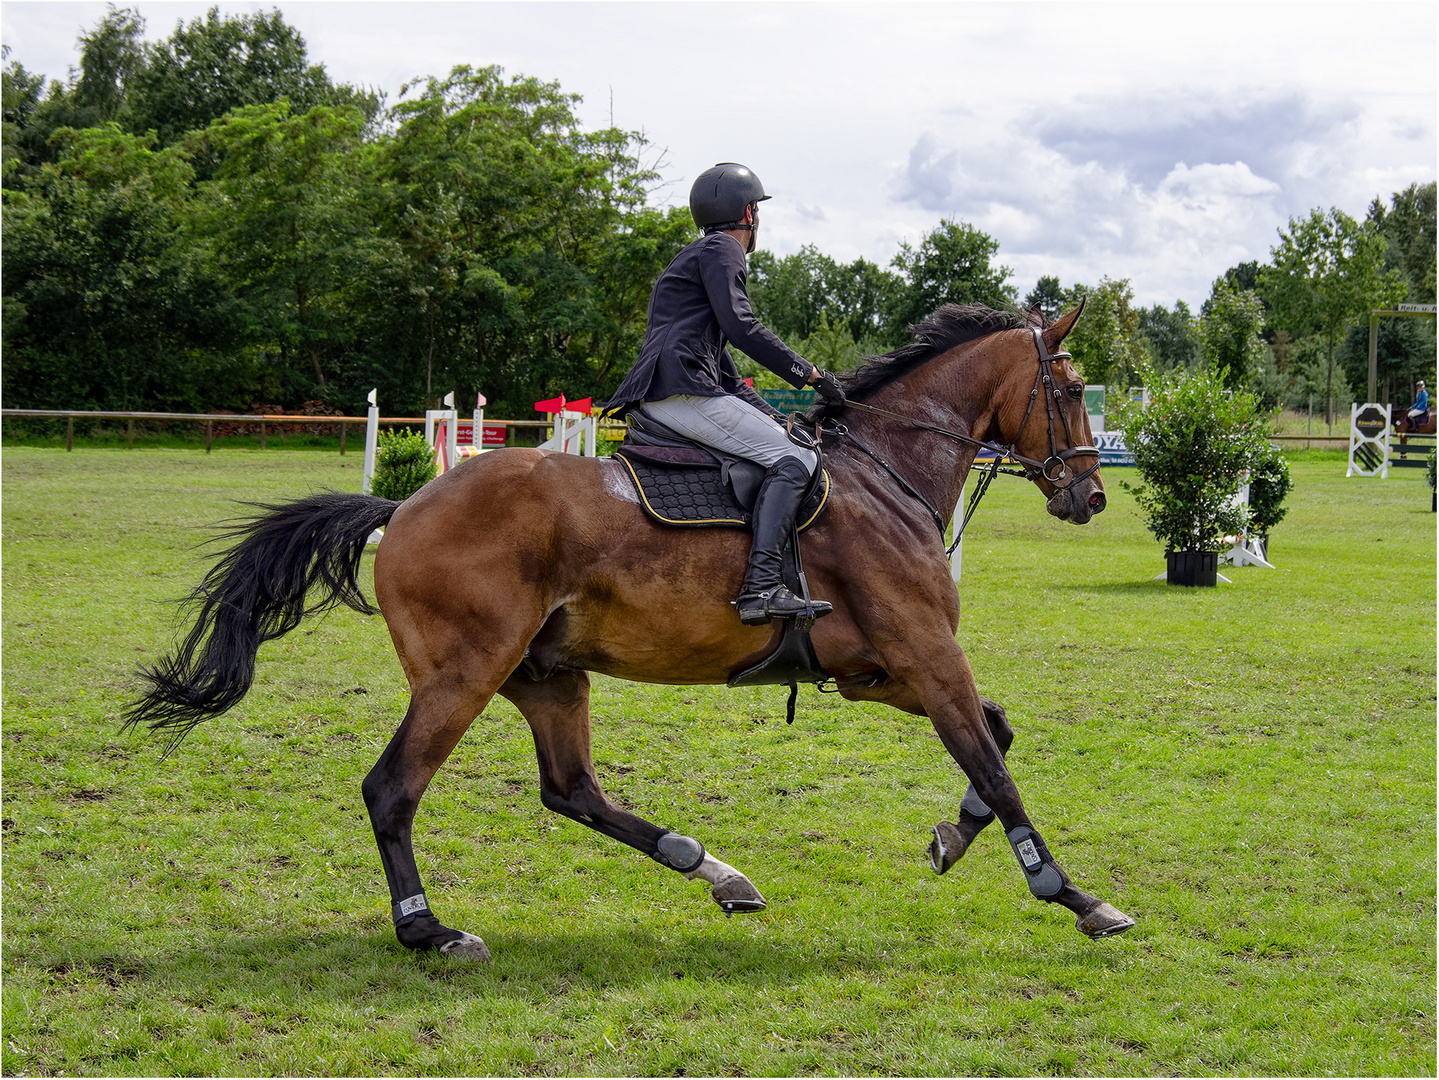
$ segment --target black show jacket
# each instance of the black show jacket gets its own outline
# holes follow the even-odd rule
[[[648,311],[646,333],[638,359],[605,408],[619,413],[639,402],[659,400],[681,394],[712,397],[730,394],[742,397],[771,415],[779,415],[744,383],[725,345],[727,341],[796,387],[805,385],[812,367],[755,318],[747,297],[745,251],[737,239],[723,232],[714,232],[686,246],[662,273],[653,290]]]

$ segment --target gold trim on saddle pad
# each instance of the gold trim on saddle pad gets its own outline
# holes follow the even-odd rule
[[[633,464],[625,455],[615,454],[611,456],[622,462],[630,476],[638,495],[648,514],[656,520],[671,525],[684,527],[707,526],[726,526],[748,528],[751,523],[743,518],[732,517],[703,519],[675,519],[666,517],[651,504]],[[797,530],[802,532],[813,524],[825,509],[831,489],[831,478],[826,468],[822,473],[821,497],[812,514],[802,521],[797,521]]]

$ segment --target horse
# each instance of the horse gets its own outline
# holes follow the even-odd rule
[[[699,840],[658,826],[612,802],[601,787],[591,757],[590,672],[656,684],[720,684],[772,653],[784,627],[741,625],[733,609],[749,540],[739,529],[672,529],[650,521],[618,461],[511,447],[467,460],[399,503],[363,494],[326,492],[268,506],[220,536],[232,541],[189,597],[199,613],[187,636],[155,666],[140,668],[147,689],[125,714],[126,727],[144,723],[169,738],[168,753],[195,724],[229,710],[251,687],[259,645],[293,630],[303,618],[340,604],[373,614],[356,580],[368,536],[384,526],[373,567],[375,597],[411,688],[404,718],[361,786],[391,896],[396,936],[404,946],[483,961],[491,959],[482,937],[443,924],[431,906],[412,851],[412,823],[427,784],[495,693],[513,702],[533,732],[543,806],[643,852],[665,867],[711,885],[711,897],[727,915],[762,910],[767,901],[744,874],[710,854]],[[1094,939],[1124,932],[1135,920],[1075,886],[1043,841],[1004,762],[1014,735],[1003,708],[981,696],[957,634],[960,606],[943,539],[976,453],[983,446],[1021,465],[1056,518],[1082,525],[1105,508],[1105,495],[1079,377],[1068,353],[1056,351],[1081,314],[1078,307],[1046,327],[1038,315],[948,304],[912,328],[914,342],[848,373],[845,405],[819,404],[803,420],[818,427],[832,486],[829,507],[801,540],[807,579],[835,610],[812,625],[814,655],[846,700],[880,702],[929,720],[969,781],[955,818],[937,823],[927,851],[933,871],[946,873],[990,822],[1000,820],[1033,897],[1068,908],[1079,931]]]
[[[1431,435],[1439,431],[1439,423],[1433,410],[1426,412],[1422,418],[1411,417],[1408,410],[1401,407],[1391,407],[1391,420],[1395,433],[1399,435],[1401,457],[1407,456],[1407,436],[1412,435]]]

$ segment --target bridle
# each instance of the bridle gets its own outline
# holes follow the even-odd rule
[[[942,435],[993,454],[993,464],[981,476],[946,554],[952,554],[960,542],[962,535],[994,477],[1000,473],[1033,481],[1042,478],[1062,492],[1086,479],[1099,469],[1100,461],[1097,449],[1091,445],[1075,445],[1071,425],[1062,407],[1063,389],[1057,385],[1052,369],[1053,361],[1073,358],[1069,352],[1050,353],[1038,328],[1030,327],[1039,360],[1035,381],[1023,419],[1008,445],[977,439],[972,436],[861,402],[846,401],[844,407],[874,414]],[[945,530],[945,519],[929,500],[888,463],[851,432],[846,425],[837,423],[821,429],[824,433],[846,438],[884,468],[906,492],[922,503],[933,517],[942,536]],[[1050,456],[1042,462],[1017,453],[1015,449],[1041,396],[1045,400]],[[1069,475],[1069,459],[1085,455],[1094,456],[1094,463],[1062,484]],[[1055,421],[1057,411],[1068,446],[1062,450],[1058,446]],[[1001,467],[1005,459],[1021,465],[1022,470]]]

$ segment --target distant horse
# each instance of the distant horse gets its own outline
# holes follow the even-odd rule
[[[1431,435],[1439,431],[1439,425],[1434,411],[1427,411],[1422,418],[1411,417],[1407,409],[1400,407],[1391,407],[1391,420],[1395,433],[1400,436],[1400,457],[1407,457],[1407,439],[1409,435]]]
[[[327,493],[272,507],[224,536],[235,541],[192,594],[198,621],[174,653],[143,673],[149,688],[127,713],[127,725],[146,722],[178,741],[194,724],[232,708],[251,687],[258,646],[295,628],[303,617],[340,603],[370,613],[356,579],[369,534],[387,524],[373,563],[376,595],[411,689],[408,713],[361,786],[389,885],[397,936],[405,946],[488,960],[483,940],[439,922],[425,894],[411,845],[412,822],[427,784],[495,693],[513,702],[533,730],[544,806],[637,849],[689,878],[704,879],[726,913],[760,910],[766,901],[743,874],[707,853],[698,840],[658,827],[608,800],[595,773],[590,746],[590,671],[653,684],[722,684],[775,649],[782,626],[742,626],[733,608],[750,538],[737,529],[677,530],[648,519],[620,462],[513,447],[466,461],[399,504],[371,496]],[[1049,514],[1082,525],[1106,505],[1079,377],[1067,354],[1055,352],[1080,315],[1078,308],[1044,329],[1016,314],[948,304],[915,328],[916,342],[870,362],[846,378],[849,406],[819,406],[807,421],[820,426],[833,490],[826,513],[803,537],[806,576],[835,609],[811,631],[817,659],[846,699],[882,702],[928,719],[971,782],[953,822],[937,824],[928,854],[935,872],[948,871],[983,827],[998,816],[1033,895],[1069,908],[1083,933],[1097,939],[1129,929],[1132,919],[1076,887],[1056,862],[1029,818],[1003,758],[1014,737],[1002,709],[982,699],[956,635],[961,607],[948,565],[943,535],[979,447],[1000,448],[1046,496]]]

